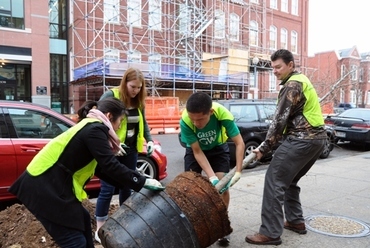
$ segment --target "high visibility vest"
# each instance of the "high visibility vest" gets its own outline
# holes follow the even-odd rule
[[[316,127],[323,126],[324,124],[324,119],[322,114],[320,105],[316,91],[313,86],[309,79],[304,75],[302,74],[294,74],[287,80],[290,81],[296,81],[301,83],[303,87],[303,93],[306,99],[306,101],[303,110],[303,114],[304,116],[311,125],[311,126]]]
[[[137,138],[136,148],[138,152],[143,152],[143,147],[145,142],[144,133],[144,118],[142,113],[140,109],[138,107],[139,119],[139,128]],[[121,142],[124,142],[126,138],[127,130],[127,118],[124,118],[121,123],[120,127],[116,132],[117,136],[118,136]],[[119,89],[117,88],[113,88],[112,91],[114,95],[115,98],[120,99]]]
[[[38,176],[42,174],[52,166],[57,166],[54,164],[58,161],[59,157],[63,152],[65,148],[77,132],[83,128],[86,124],[94,122],[101,122],[100,120],[93,118],[84,118],[77,124],[53,139],[34,157],[26,169],[29,174],[33,176]],[[87,198],[87,194],[84,189],[85,183],[94,176],[95,169],[98,162],[94,159],[85,166],[79,170],[73,173],[72,177],[73,181],[73,191],[77,199],[82,202],[82,200]]]
[[[219,103],[213,102],[212,104],[212,108],[214,111],[213,113],[215,116],[219,121],[224,120],[233,120],[234,118],[232,114],[228,111],[225,111],[225,107]],[[182,119],[186,124],[188,126],[195,132],[196,132],[196,128],[189,117],[186,109],[185,108],[182,114]],[[221,135],[219,135],[218,139],[218,143],[225,143],[228,138],[225,127],[221,125]]]

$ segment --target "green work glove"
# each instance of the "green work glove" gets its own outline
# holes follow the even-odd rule
[[[155,147],[154,149],[154,143],[153,141],[149,141],[148,143],[147,141],[147,147],[146,145],[147,151],[147,156],[150,157],[154,151]]]
[[[219,181],[218,177],[217,176],[213,176],[209,178],[209,179],[213,186],[215,186]]]
[[[145,188],[149,190],[158,191],[164,190],[165,188],[160,182],[155,179],[151,179],[147,178],[145,182],[144,187]]]
[[[126,156],[127,154],[126,150],[124,150],[129,148],[126,144],[122,143],[121,143],[119,147],[119,151],[114,155],[119,156]]]

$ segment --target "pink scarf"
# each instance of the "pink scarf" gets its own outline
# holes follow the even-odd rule
[[[87,115],[88,118],[94,118],[99,120],[102,121],[104,125],[106,125],[109,129],[109,141],[110,145],[112,148],[114,153],[115,153],[121,150],[120,141],[112,126],[111,122],[108,119],[102,112],[97,109],[91,109]]]

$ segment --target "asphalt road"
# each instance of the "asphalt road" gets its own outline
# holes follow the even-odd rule
[[[184,155],[184,149],[179,143],[178,138],[178,134],[160,134],[158,135],[152,135],[154,139],[160,141],[162,148],[162,152],[167,156],[167,160],[168,164],[167,167],[168,175],[165,179],[161,181],[164,184],[171,182],[176,176],[184,171],[183,159]],[[327,159],[350,156],[358,154],[367,151],[362,147],[347,143],[338,143],[334,148]],[[255,168],[251,169],[244,170],[243,173],[245,173],[251,170],[262,170],[267,168],[268,164],[261,164]]]

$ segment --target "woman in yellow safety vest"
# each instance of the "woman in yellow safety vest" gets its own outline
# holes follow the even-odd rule
[[[156,179],[148,179],[137,172],[128,168],[117,160],[115,155],[122,152],[120,141],[115,132],[119,127],[124,116],[125,109],[121,101],[112,98],[96,102],[90,101],[85,103],[78,112],[80,121],[75,125],[49,142],[33,159],[23,173],[9,189],[35,216],[42,224],[57,244],[61,247],[94,247],[92,235],[91,222],[89,213],[80,203],[88,197],[83,187],[95,175],[120,188],[129,187],[137,192],[143,187],[153,190],[160,190],[164,188]]]
[[[125,156],[118,157],[119,161],[134,171],[136,168],[138,156],[138,152],[142,153],[145,140],[147,141],[147,156],[151,156],[154,150],[154,144],[145,117],[145,112],[144,112],[146,92],[144,75],[139,69],[133,68],[128,68],[122,78],[119,86],[108,91],[103,94],[100,99],[113,98],[119,99],[125,105],[127,112],[127,117],[122,122],[120,127],[116,132],[121,142],[126,146],[125,150],[126,152]],[[97,225],[97,229],[95,233],[95,238],[99,243],[100,240],[97,234],[98,230],[105,222],[108,218],[108,213],[112,197],[115,191],[115,187],[107,182],[103,181],[101,183],[101,189],[97,201],[95,215]],[[119,190],[119,204],[121,205],[131,194],[131,190],[128,186]]]

